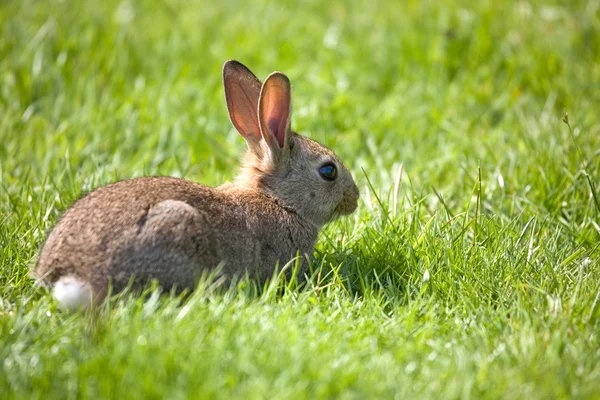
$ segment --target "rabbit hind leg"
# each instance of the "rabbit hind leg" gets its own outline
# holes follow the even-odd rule
[[[210,228],[207,224],[206,218],[197,210],[185,202],[174,200],[165,200],[152,207],[138,224],[138,234],[134,245],[127,248],[120,256],[120,260],[114,264],[119,265],[120,273],[114,283],[127,283],[130,277],[134,276],[142,282],[157,280],[162,288],[168,290],[174,288],[178,290],[193,289],[204,267],[211,266],[218,263],[211,251],[211,239],[209,234]]]

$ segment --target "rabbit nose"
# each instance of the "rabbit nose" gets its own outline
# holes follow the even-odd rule
[[[349,214],[356,210],[358,204],[359,194],[359,190],[355,184],[344,193],[344,197],[345,213]]]
[[[354,195],[357,200],[360,196],[359,190],[356,184],[353,184],[352,190]]]

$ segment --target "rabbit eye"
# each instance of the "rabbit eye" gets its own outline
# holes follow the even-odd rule
[[[336,166],[330,163],[324,165],[319,168],[319,173],[323,179],[327,180],[328,181],[332,181],[336,179],[337,175],[337,170]]]

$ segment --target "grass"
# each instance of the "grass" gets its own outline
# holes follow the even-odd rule
[[[320,1],[293,2],[125,1],[80,2],[23,0],[0,2],[0,391],[7,398],[308,398],[600,398],[600,206],[598,202],[600,179],[600,9],[597,1],[448,2]],[[312,278],[303,286],[276,281],[264,289],[246,281],[231,289],[215,288],[207,281],[185,302],[150,290],[147,297],[120,296],[93,315],[61,313],[50,296],[29,278],[30,266],[48,231],[72,201],[94,188],[119,179],[143,175],[172,175],[216,185],[233,177],[244,143],[228,122],[220,80],[220,66],[228,58],[240,59],[262,78],[275,69],[288,73],[294,85],[294,128],[334,148],[355,174],[363,196],[357,213],[324,229],[317,247]]]

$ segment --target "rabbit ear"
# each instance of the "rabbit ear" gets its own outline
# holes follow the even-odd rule
[[[258,111],[261,132],[264,139],[274,153],[278,155],[287,149],[289,145],[288,140],[290,130],[291,110],[291,87],[290,82],[286,75],[279,72],[272,72],[265,81],[261,90]]]
[[[259,99],[261,88],[261,83],[251,71],[242,64],[234,60],[228,60],[223,67],[223,81],[227,106],[230,119],[232,123],[238,131],[244,138],[250,147],[254,147],[258,149],[261,138],[260,128],[257,114]]]

